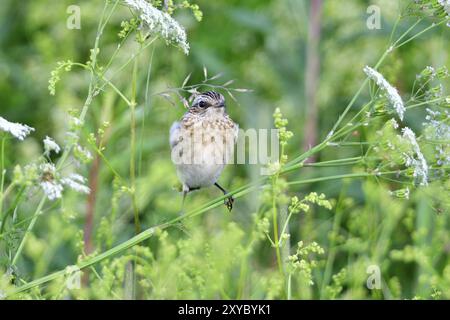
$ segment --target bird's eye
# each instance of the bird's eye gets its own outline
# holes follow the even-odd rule
[[[198,107],[204,108],[208,107],[207,106],[206,102],[204,101],[200,101],[198,105],[200,106]]]

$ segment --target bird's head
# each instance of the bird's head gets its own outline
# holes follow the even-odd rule
[[[225,99],[223,95],[214,91],[208,91],[199,94],[195,97],[189,110],[192,114],[193,113],[218,112],[223,113],[225,108]]]

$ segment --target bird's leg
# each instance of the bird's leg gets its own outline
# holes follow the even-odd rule
[[[184,207],[185,201],[188,191],[183,190],[182,202],[181,207],[181,213],[185,212],[184,211]]]
[[[231,211],[233,207],[234,199],[231,195],[225,199],[224,202],[228,210]],[[229,193],[217,183],[213,184],[218,188],[226,195]]]
[[[183,185],[183,189],[182,192],[183,192],[181,208],[181,214],[184,214],[184,206],[187,194],[192,191],[194,191],[200,189],[199,187],[193,188],[191,188],[185,185]]]
[[[181,206],[180,215],[183,215],[184,213],[184,206],[186,197],[188,192],[190,191],[188,186],[184,185],[182,187],[182,193],[183,193]]]

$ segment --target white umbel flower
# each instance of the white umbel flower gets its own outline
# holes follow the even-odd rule
[[[8,132],[18,139],[22,140],[33,131],[34,131],[34,128],[28,126],[23,124],[10,122],[5,119],[2,117],[0,117],[0,130],[7,132]]]
[[[421,151],[416,139],[414,132],[410,128],[406,127],[402,129],[403,138],[407,140],[410,144],[414,153],[415,154],[410,154],[404,153],[405,166],[409,167],[413,167],[414,171],[413,175],[419,183],[419,184],[424,186],[428,184],[428,166],[424,156]]]
[[[52,201],[58,199],[62,197],[63,186],[53,181],[42,181],[41,180],[40,185],[47,198]]]
[[[450,141],[450,113],[446,110],[442,112],[436,110],[436,111],[427,108],[426,110],[428,114],[426,117],[426,122],[423,123],[424,129],[424,135],[427,140],[433,141],[435,153],[436,164],[439,166],[446,166],[450,164],[450,144],[447,142]]]
[[[403,120],[404,114],[406,110],[403,101],[396,88],[391,85],[384,77],[384,76],[369,66],[365,66],[363,70],[370,79],[376,82],[376,83],[385,93],[387,98],[392,105],[393,108],[398,115],[401,120]]]
[[[170,43],[174,43],[180,47],[184,51],[185,55],[189,53],[189,46],[184,28],[168,14],[157,9],[144,0],[125,0],[125,3],[131,8],[139,12],[141,19],[149,29],[150,33],[159,35]]]
[[[443,8],[447,15],[447,17],[445,18],[449,19],[450,17],[450,0],[438,0],[438,2]]]
[[[86,186],[85,187],[86,180],[84,177],[78,174],[71,174],[69,177],[61,179],[61,183],[69,187],[75,191],[81,193],[89,194],[90,192],[90,188]]]
[[[56,153],[59,153],[61,149],[59,145],[51,138],[47,136],[45,136],[47,137],[43,140],[45,153],[48,154],[53,151]]]
[[[87,194],[91,191],[86,185],[85,187],[86,179],[78,174],[73,173],[66,177],[61,178],[57,172],[55,165],[51,163],[44,163],[46,164],[41,164],[39,168],[40,172],[40,178],[39,185],[49,200],[54,201],[52,200],[60,199],[65,186],[70,188],[77,192]]]
[[[57,181],[56,176],[56,168],[54,164],[50,163],[44,163],[39,166],[40,176],[40,180],[39,184],[47,198],[52,201],[58,199],[62,197],[63,186]]]

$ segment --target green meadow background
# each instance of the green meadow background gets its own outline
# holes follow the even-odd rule
[[[188,10],[179,11],[174,16],[186,29],[191,49],[189,56],[159,40],[139,56],[137,86],[137,175],[136,196],[142,227],[146,229],[177,217],[180,211],[181,195],[176,189],[178,179],[170,159],[169,128],[186,111],[180,102],[171,103],[158,94],[170,87],[179,87],[188,74],[192,73],[189,84],[201,83],[206,67],[209,76],[223,72],[218,84],[234,79],[233,87],[251,89],[245,93],[235,93],[236,101],[226,95],[228,113],[243,128],[273,128],[273,111],[278,107],[289,121],[287,128],[295,134],[285,149],[291,159],[325,138],[364,79],[363,66],[372,66],[386,49],[395,19],[407,1],[324,0],[319,10],[318,25],[310,20],[313,1],[290,0],[274,1],[198,0],[204,19],[198,23]],[[330,211],[313,205],[309,213],[295,215],[290,222],[290,245],[294,251],[298,241],[318,243],[325,251],[314,256],[317,266],[312,270],[313,286],[296,277],[292,289],[292,299],[426,299],[450,297],[450,246],[448,194],[432,186],[412,191],[409,200],[393,198],[388,192],[395,187],[388,181],[367,178],[333,180],[290,186],[284,196],[302,198],[311,192],[324,193],[334,206]],[[286,299],[283,281],[278,273],[275,251],[267,238],[255,236],[254,214],[266,210],[261,190],[237,198],[232,213],[220,206],[161,231],[139,245],[86,269],[82,277],[80,289],[66,289],[62,277],[21,294],[19,298],[76,299],[141,299],[209,299]],[[7,140],[6,164],[10,176],[14,164],[27,165],[42,154],[42,139],[49,135],[63,146],[70,112],[80,110],[88,93],[89,73],[78,68],[62,75],[54,96],[48,95],[48,80],[58,61],[67,60],[86,62],[94,42],[103,1],[1,0],[0,13],[0,115],[10,121],[28,124],[36,129],[25,141]],[[99,254],[133,237],[135,232],[130,198],[114,186],[114,175],[102,159],[91,150],[95,160],[79,169],[93,187],[90,197],[67,191],[62,201],[47,202],[26,244],[17,265],[11,268],[10,261],[26,229],[39,198],[31,191],[15,211],[14,219],[0,239],[0,275],[15,274],[17,287],[82,261],[85,255]],[[105,133],[105,156],[113,168],[124,177],[129,177],[130,145],[129,140],[130,110],[111,88],[105,88],[92,102],[81,135],[84,140],[106,121],[110,124]],[[410,92],[416,75],[428,65],[438,66],[449,65],[448,27],[442,26],[393,51],[380,70],[405,96]],[[129,10],[120,5],[112,16],[101,38],[99,60],[103,64],[117,47],[121,21],[131,18]],[[260,170],[259,165],[228,165],[218,182],[230,191],[258,179]],[[301,168],[289,174],[289,179],[307,179],[355,172],[353,166]],[[330,147],[316,155],[314,162],[362,155],[359,147]],[[215,187],[188,194],[185,211],[192,210],[222,195]],[[381,29],[369,30],[366,25],[367,7],[372,4],[381,7]],[[81,7],[81,30],[66,28],[68,6],[74,4]],[[420,134],[425,112],[419,109],[407,115],[403,123]],[[131,64],[113,80],[124,93],[131,94]],[[131,36],[116,58],[117,66],[127,60],[138,46]],[[380,269],[381,288],[370,290],[366,285],[371,265]],[[369,93],[366,89],[350,112],[350,117],[367,100]],[[398,25],[398,33],[404,32],[416,19],[408,17]],[[320,34],[310,38],[308,30],[318,27]],[[432,23],[426,18],[418,26],[418,31]],[[362,140],[371,133],[359,131]],[[93,219],[91,224],[87,218],[89,211]],[[86,245],[86,232],[91,237]]]

